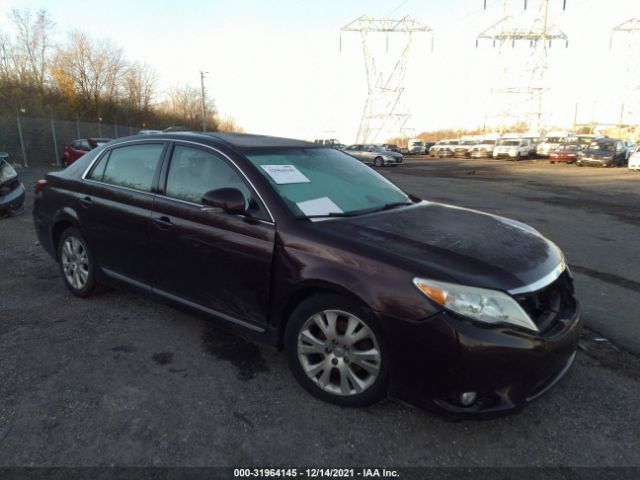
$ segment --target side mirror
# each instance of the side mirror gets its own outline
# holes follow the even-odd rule
[[[369,152],[373,152],[374,150],[374,148],[372,147],[370,147],[366,150]]]
[[[245,203],[245,198],[243,194],[240,190],[233,188],[223,188],[219,189],[213,190],[207,192],[202,196],[201,201],[203,205],[216,208],[219,208],[230,214],[244,214],[246,210]]]

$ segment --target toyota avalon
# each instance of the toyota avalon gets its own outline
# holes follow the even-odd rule
[[[104,285],[126,287],[221,322],[253,338],[284,350],[296,379],[312,395],[343,406],[364,406],[391,395],[450,416],[481,416],[519,410],[551,388],[571,368],[582,322],[571,275],[560,249],[534,229],[515,220],[422,199],[405,192],[367,165],[336,149],[301,141],[254,135],[174,132],[119,139],[88,153],[64,171],[51,173],[37,183],[33,214],[40,243],[58,263],[63,283],[77,297],[90,297]]]

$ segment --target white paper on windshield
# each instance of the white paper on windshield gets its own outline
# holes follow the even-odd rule
[[[277,184],[287,184],[306,183],[310,183],[310,180],[304,175],[293,165],[261,165],[261,167],[273,180]]]
[[[326,215],[330,213],[340,213],[344,212],[328,197],[321,197],[323,198],[314,199],[302,202],[297,202],[297,205],[304,214],[308,216],[317,215]]]

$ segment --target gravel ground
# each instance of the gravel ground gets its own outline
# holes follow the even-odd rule
[[[580,269],[574,269],[585,302],[585,319],[594,331],[585,331],[575,366],[555,389],[518,415],[488,421],[449,423],[391,399],[359,411],[318,402],[299,388],[287,369],[284,355],[251,343],[204,320],[180,312],[131,293],[113,291],[88,300],[75,299],[63,286],[55,264],[36,243],[30,212],[16,218],[0,220],[0,405],[0,465],[79,466],[114,465],[212,466],[320,465],[331,466],[640,466],[640,362],[634,342],[602,341],[601,334],[609,338],[630,336],[634,329],[618,317],[638,319],[640,308],[629,298],[608,318],[598,299],[612,302],[638,294],[638,185],[640,174],[626,179],[626,172],[543,165],[527,162],[417,160],[384,172],[408,190],[427,198],[481,208],[530,222],[561,245]],[[42,171],[21,172],[29,192]],[[607,247],[607,254],[596,253],[598,241]],[[583,205],[587,198],[596,198],[595,206]]]

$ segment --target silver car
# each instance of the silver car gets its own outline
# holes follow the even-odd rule
[[[387,150],[380,146],[369,144],[356,144],[348,146],[344,151],[349,154],[365,163],[372,164],[377,167],[389,165],[397,165],[403,163],[403,155],[400,153]]]

